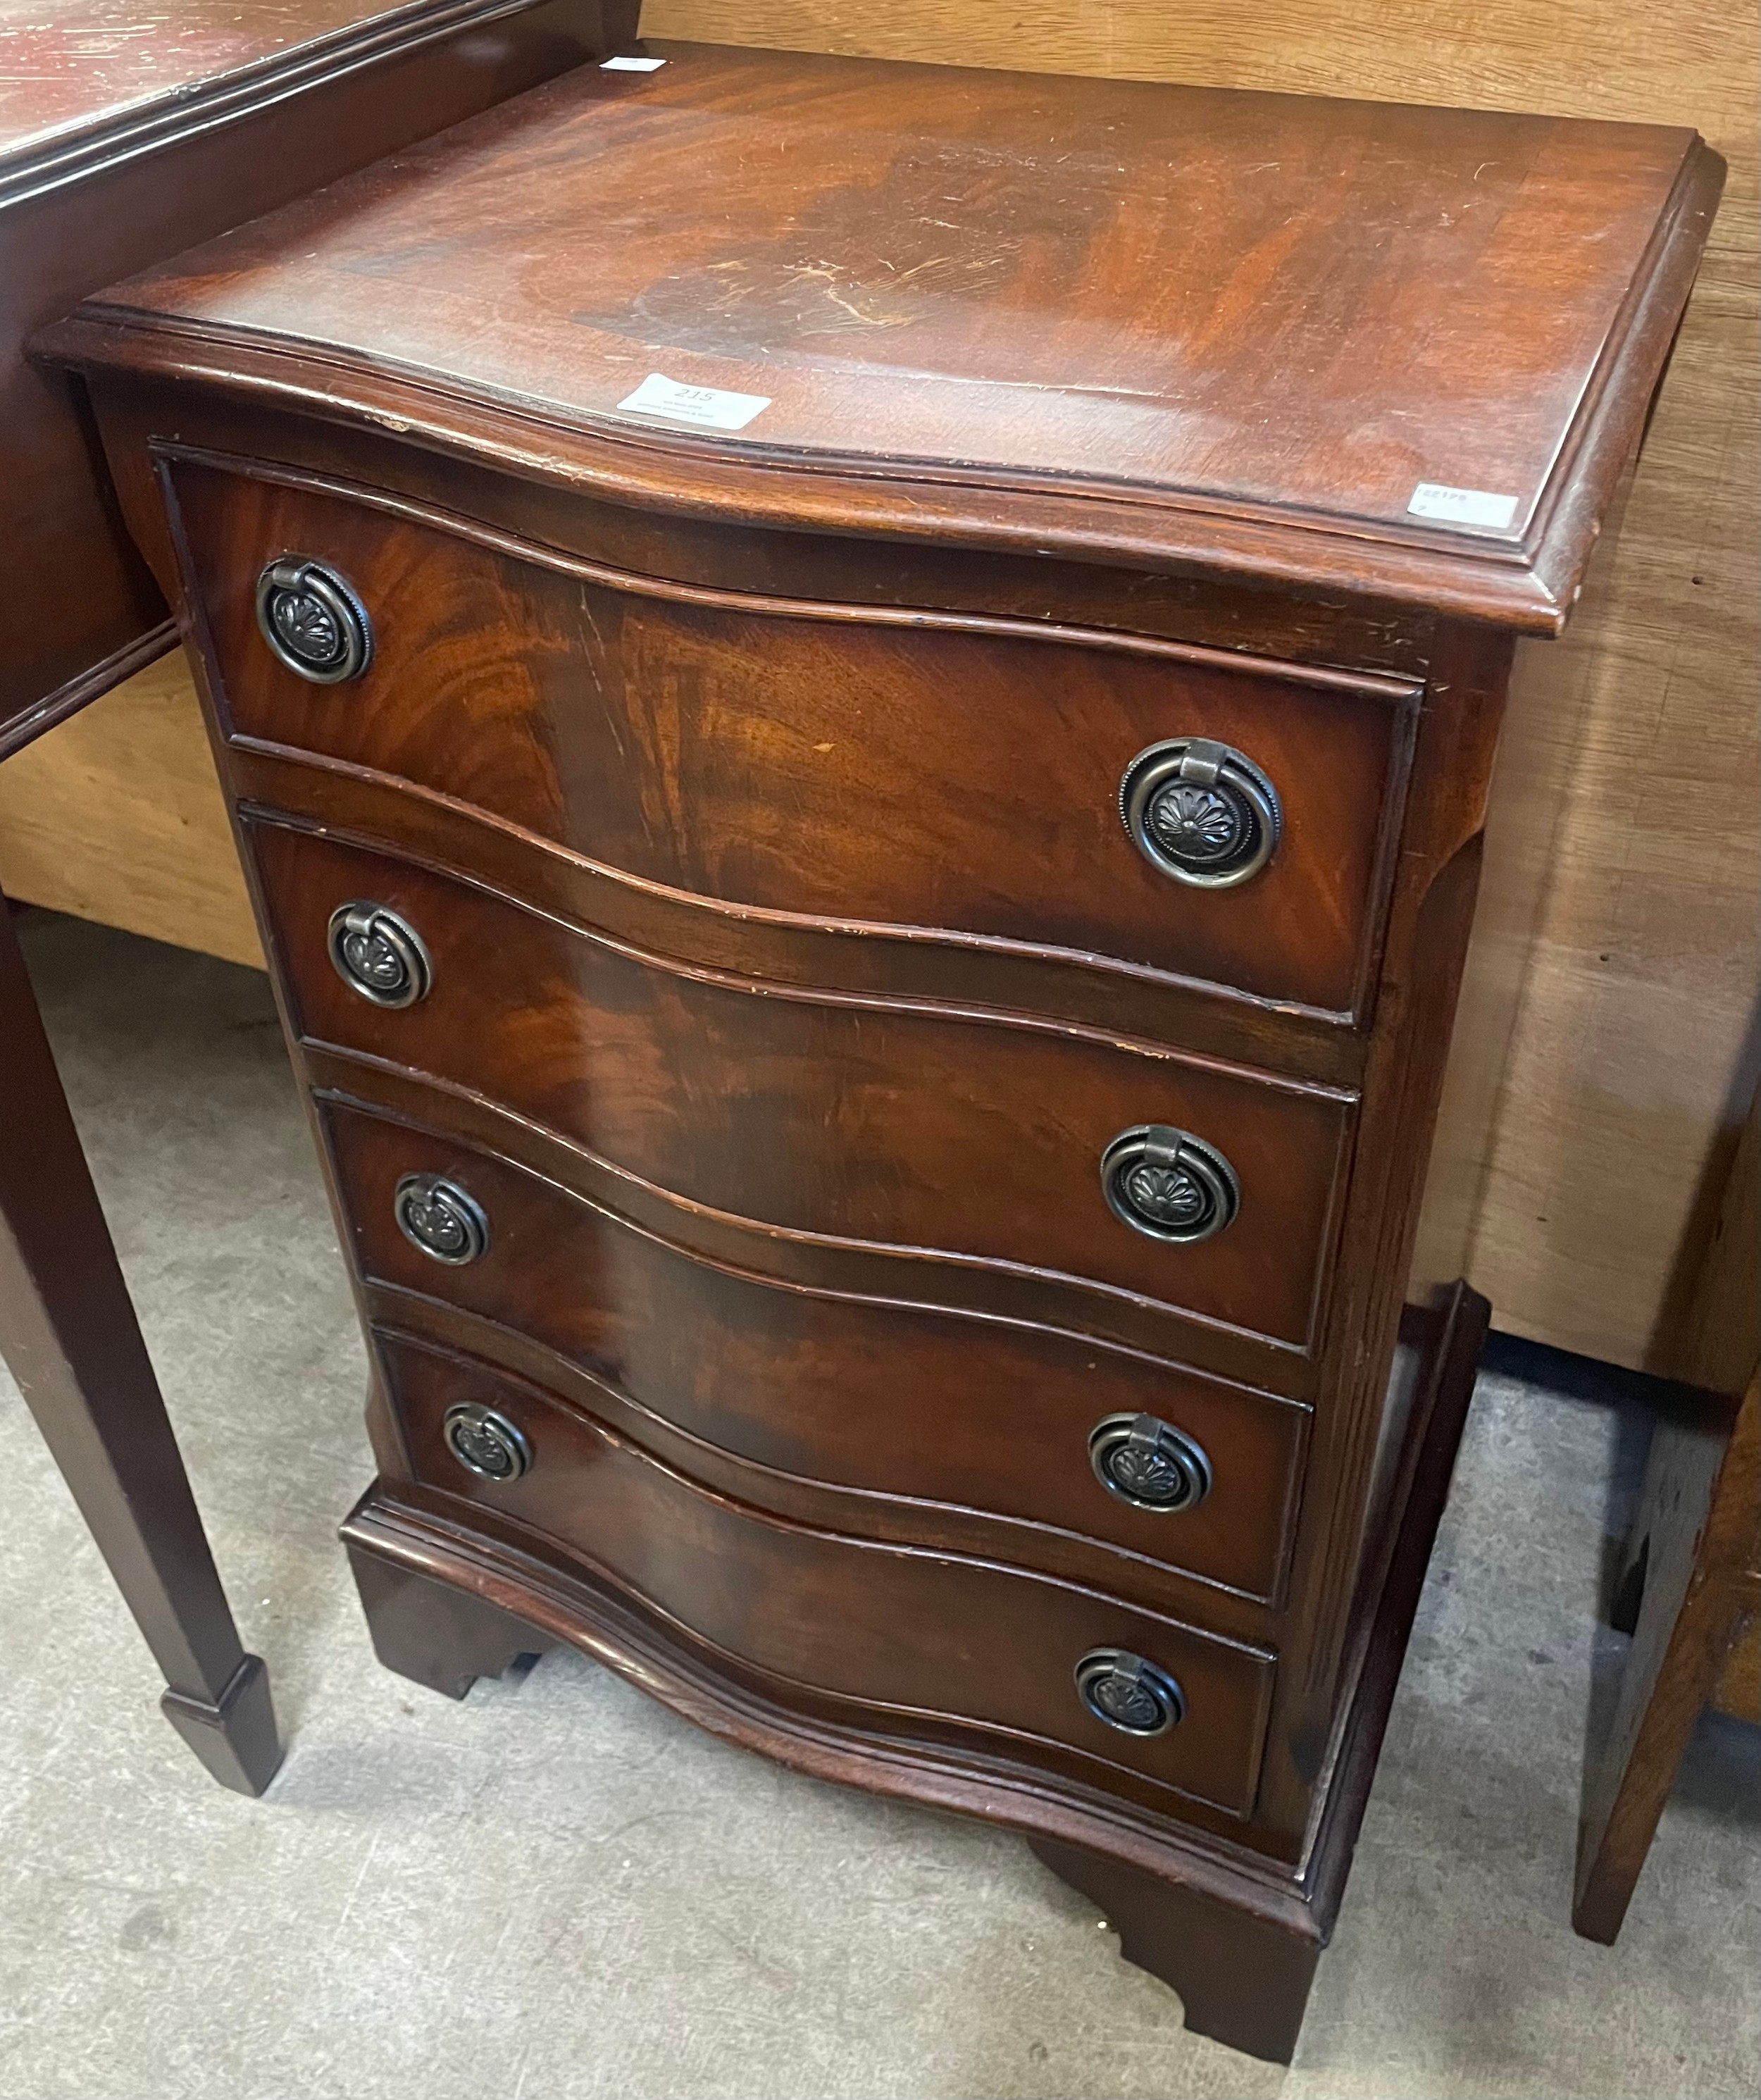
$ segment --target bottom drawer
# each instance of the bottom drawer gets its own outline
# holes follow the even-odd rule
[[[374,1339],[415,1480],[540,1532],[624,1592],[725,1656],[789,1684],[863,1704],[869,1726],[908,1737],[910,1717],[969,1728],[991,1739],[986,1747],[1106,1787],[1124,1771],[1241,1816],[1251,1810],[1273,1676],[1272,1657],[1067,1582],[982,1562],[814,1530],[765,1515],[695,1485],[536,1388],[413,1339],[379,1333]],[[1094,1703],[1152,1732],[1135,1732],[1100,1718],[1077,1688],[1084,1660]]]

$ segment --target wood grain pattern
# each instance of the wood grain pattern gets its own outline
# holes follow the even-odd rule
[[[867,1730],[826,1709],[804,1718],[797,1688],[758,1685],[713,1667],[578,1567],[549,1566],[510,1539],[479,1534],[465,1551],[443,1500],[395,1496],[377,1484],[342,1527],[379,1656],[388,1666],[457,1698],[476,1674],[498,1674],[519,1657],[563,1640],[635,1680],[695,1724],[814,1776],[980,1815],[1026,1832],[1042,1857],[1104,1906],[1116,1904],[1128,1954],[1176,1988],[1188,2027],[1249,2053],[1287,2062],[1300,2027],[1315,1959],[1331,1934],[1469,1397],[1485,1329],[1485,1303],[1459,1292],[1422,1351],[1425,1392],[1414,1411],[1401,1466],[1413,1520],[1398,1525],[1404,1549],[1388,1573],[1353,1692],[1353,1752],[1342,1762],[1316,1847],[1294,1875],[1256,1871],[1242,1848],[1205,1843],[1206,1809],[1194,1802],[1176,1842],[1167,1822],[1116,1798],[1097,1819],[1092,1794],[1000,1758],[948,1759],[936,1745],[876,1744]]]
[[[704,1485],[779,1516],[867,1538],[1036,1568],[1174,1615],[1226,1637],[1276,1645],[1284,1606],[1225,1586],[1184,1564],[1189,1556],[1164,1527],[1162,1559],[1133,1552],[1128,1545],[995,1507],[1011,1498],[993,1489],[984,1508],[815,1480],[768,1466],[683,1431],[530,1335],[467,1311],[461,1298],[429,1298],[388,1284],[369,1282],[360,1294],[370,1324],[466,1355],[541,1389],[554,1401],[598,1419]],[[1300,1411],[1287,1407],[1286,1440],[1266,1440],[1225,1413],[1222,1438],[1238,1455],[1265,1463],[1268,1471],[1234,1500],[1244,1512],[1276,1498],[1278,1481],[1295,1435],[1300,1473]],[[1096,1343],[1017,1316],[1013,1321],[1041,1361]],[[369,1421],[387,1477],[404,1469],[394,1427],[377,1407]],[[942,1308],[906,1306],[900,1337],[907,1340],[916,1314],[926,1312],[938,1328],[949,1324]],[[1185,1381],[1181,1390],[1216,1392],[1218,1382],[1145,1359]],[[925,1374],[954,1359],[930,1353],[915,1359]],[[1073,1473],[1065,1484],[1082,1500],[1081,1480]],[[1045,1454],[1073,1449],[1067,1441],[1045,1446]],[[805,1287],[812,1295],[832,1295],[817,1282]],[[894,1310],[897,1301],[854,1300]],[[951,1410],[938,1410],[936,1436]],[[778,1277],[752,1277],[775,1290]],[[913,1470],[927,1471],[921,1453]],[[456,1133],[440,1133],[457,1149]]]
[[[1391,1454],[1408,1451],[1413,1423],[1401,1410],[1402,1388],[1432,1396],[1437,1379],[1453,1389],[1455,1374],[1432,1360],[1460,1334],[1463,1299],[1483,1305],[1462,1282],[1414,1274],[1428,1153],[1451,1056],[1451,1026],[1472,927],[1486,793],[1514,644],[1508,636],[1455,627],[1441,634],[1414,769],[1369,1060],[1366,1064],[1339,1271],[1322,1346],[1330,1371],[1317,1395],[1317,1429],[1304,1487],[1305,1505],[1317,1518],[1303,1526],[1291,1582],[1309,1608],[1279,1682],[1283,1707],[1269,1740],[1261,1812],[1286,1827],[1312,1818],[1314,1789],[1343,1724],[1340,1700],[1371,1595],[1365,1558],[1388,1548],[1402,1490],[1379,1497]],[[1406,1379],[1387,1376],[1405,1356],[1415,1360]],[[1361,1514],[1350,1527],[1336,1520],[1345,1508]]]
[[[437,870],[478,880],[563,920],[594,927],[628,946],[714,969],[743,971],[773,982],[951,1005],[1040,1012],[1119,1036],[1169,1039],[1231,1063],[1268,1064],[1290,1077],[1349,1088],[1362,1079],[1365,1038],[1331,1017],[1228,995],[1223,989],[1116,965],[1106,958],[943,934],[889,930],[862,923],[726,905],[639,882],[444,796],[285,749],[247,748],[236,741],[227,752],[227,772],[240,800],[273,810],[309,827],[386,844]]]
[[[198,121],[211,124],[335,75],[468,27],[488,26],[499,14],[519,11],[519,0],[486,7],[467,0],[404,0],[399,6],[364,6],[360,0],[186,0],[152,18],[109,0],[65,0],[50,8],[34,0],[5,0],[0,6],[0,41],[7,56],[0,82],[0,173],[11,179],[64,179],[96,157],[162,143]]]
[[[1141,1873],[1138,1861],[1034,1834],[1029,1841],[1045,1863],[1100,1904],[1122,1937],[1122,1953],[1169,1983],[1180,1993],[1187,2027],[1254,2055],[1286,2063],[1294,2053],[1317,1957],[1331,1939],[1446,1493],[1486,1330],[1486,1303],[1459,1285],[1432,1313],[1410,1310],[1405,1321],[1394,1379],[1414,1388],[1405,1410],[1392,1395],[1384,1416],[1399,1422],[1391,1469],[1397,1482],[1382,1529],[1391,1549],[1373,1586],[1379,1601],[1365,1617],[1353,1664],[1340,1762],[1331,1774],[1301,1877],[1307,1902],[1295,1916],[1238,1899],[1228,1907],[1201,1899],[1197,1890]],[[1256,1979],[1250,1992],[1240,1988],[1243,1974]]]
[[[1209,0],[1176,7],[1164,0],[905,0],[880,11],[849,0],[646,0],[642,26],[650,34],[1320,95],[1347,95],[1696,126],[1729,161],[1730,179],[1652,427],[1612,578],[1608,645],[1571,757],[1574,778],[1492,1136],[1468,1271],[1508,1331],[1635,1367],[1679,1371],[1679,1293],[1692,1277],[1760,1058],[1761,973],[1753,937],[1761,869],[1756,686],[1761,666],[1761,536],[1752,492],[1761,479],[1761,420],[1751,377],[1761,351],[1758,223],[1761,165],[1753,118],[1761,72],[1754,13],[1728,0],[1516,0],[1489,13],[1405,0]]]
[[[611,569],[585,571],[532,546],[520,558],[388,515],[364,491],[320,493],[179,461],[170,474],[236,735],[320,752],[449,795],[650,884],[790,914],[971,933],[1214,982],[1269,1001],[1353,1013],[1370,979],[1415,692],[1294,666],[1259,673],[1238,659],[1072,627],[711,591]],[[1282,806],[1283,832],[1270,867],[1238,889],[1194,889],[1159,873],[1132,845],[1120,819],[1120,779],[1138,752],[1167,738],[1198,735],[1243,750],[1273,780]],[[289,548],[319,551],[363,595],[376,633],[373,664],[345,693],[311,685],[262,646],[251,586],[259,568]],[[926,764],[941,784],[933,802],[920,792]]]
[[[600,456],[591,479],[545,472],[545,458],[520,457],[519,474],[496,470],[501,442],[485,422],[465,452],[413,449],[388,421],[322,422],[254,388],[237,393],[214,383],[144,377],[126,390],[104,388],[93,403],[128,528],[159,576],[171,576],[176,567],[156,457],[216,457],[239,471],[257,461],[279,463],[291,486],[305,478],[372,489],[394,514],[448,514],[486,531],[576,557],[582,563],[717,589],[1090,626],[1326,670],[1344,668],[1410,683],[1423,680],[1437,623],[1433,610],[1387,598],[1367,575],[1352,593],[1309,597],[1271,594],[1250,574],[1222,574],[1207,567],[1148,570],[1102,541],[1069,558],[1044,545],[973,545],[925,532],[863,538],[863,558],[853,561],[847,532],[813,530],[789,518],[786,501],[753,503],[744,492],[749,475],[768,493],[775,478],[762,467],[730,478],[714,457],[692,457],[701,481],[687,505],[651,508],[632,501],[605,461],[626,458],[620,447]],[[201,442],[179,434],[199,398]],[[101,331],[108,355],[130,355],[123,342]],[[1134,523],[1128,514],[1116,527],[1128,538]]]
[[[572,1190],[435,1127],[412,1127],[336,1101],[322,1113],[361,1277],[382,1293],[448,1303],[538,1343],[587,1374],[568,1391],[660,1456],[719,1483],[707,1445],[753,1463],[725,1474],[745,1500],[775,1498],[784,1484],[759,1478],[758,1469],[860,1491],[862,1529],[959,1546],[974,1534],[947,1530],[949,1508],[995,1513],[1040,1535],[990,1536],[989,1555],[1058,1567],[1047,1529],[1101,1543],[1080,1560],[1087,1579],[1160,1603],[1147,1587],[1164,1563],[1265,1603],[1280,1589],[1305,1421],[1301,1409],[1163,1363],[1058,1333],[831,1292],[780,1288],[775,1280],[713,1264],[640,1229]],[[1214,1485],[1196,1507],[1174,1514],[1137,1509],[1104,1489],[1087,1462],[1088,1436],[1105,1416],[1151,1411],[1197,1439],[1211,1459]],[[400,1177],[441,1171],[468,1187],[492,1218],[493,1236],[486,1256],[438,1286],[433,1264],[395,1230],[391,1205]],[[381,1317],[406,1326],[427,1317],[425,1308],[380,1295]],[[557,1369],[527,1355],[540,1381],[558,1389]]]
[[[1207,1372],[1306,1404],[1316,1391],[1314,1360],[1254,1334],[1215,1325],[1189,1330],[1177,1311],[1132,1294],[1097,1291],[1084,1281],[1013,1265],[933,1260],[864,1242],[837,1240],[770,1227],[756,1242],[751,1222],[674,1198],[608,1167],[584,1147],[466,1089],[377,1058],[307,1042],[298,1052],[305,1074],[314,1089],[371,1104],[408,1122],[446,1130],[456,1138],[570,1188],[657,1238],[682,1244],[707,1260],[744,1272],[761,1255],[763,1274],[783,1285],[1057,1330],[1084,1342],[1100,1339],[1159,1361],[1176,1350],[1183,1364],[1194,1361],[1201,1339]]]
[[[1439,9],[1423,0],[1256,0],[1247,8],[1221,0],[1173,7],[1163,0],[1020,0],[1001,13],[977,0],[903,0],[881,11],[853,0],[644,0],[641,25],[648,35],[925,60],[950,64],[1032,69],[1324,96],[1347,94],[1496,110],[1541,108],[1602,120],[1693,125],[1732,160],[1732,205],[1714,241],[1719,253],[1746,253],[1757,197],[1751,82],[1757,55],[1757,26],[1749,14],[1720,0],[1675,0],[1653,13],[1609,9],[1597,0],[1521,1],[1494,11]]]
[[[818,1238],[907,1249],[917,1257],[1022,1268],[1180,1309],[1202,1352],[1205,1322],[1243,1329],[1300,1352],[1309,1347],[1334,1242],[1335,1196],[1350,1126],[1350,1100],[1081,1033],[797,990],[645,958],[399,860],[258,820],[247,829],[300,1037],[435,1074],[576,1141],[617,1172],[698,1207]],[[1114,1219],[1101,1196],[1100,1155],[1119,1132],[1149,1123],[1191,1132],[1225,1149],[1242,1182],[1241,1211],[1226,1230],[1201,1243],[1176,1246],[1147,1238]],[[329,964],[324,930],[333,910],[359,898],[392,908],[417,929],[433,956],[434,989],[407,1010],[376,1008],[347,987]]]
[[[1537,938],[1560,852],[1560,812],[1570,803],[1579,763],[1579,735],[1609,646],[1610,580],[1631,471],[1611,506],[1571,627],[1564,637],[1544,645],[1519,642],[1513,654],[1492,779],[1488,784],[1473,932],[1459,989],[1447,1081],[1433,1140],[1415,1275],[1431,1285],[1467,1275],[1474,1268],[1493,1185],[1488,1137],[1495,1129],[1525,987],[1536,964]]]
[[[1299,1931],[1307,1912],[1283,1874],[1231,1874],[1242,1859],[1242,1819],[1190,1795],[1180,1798],[1181,1833],[1203,1833],[1200,1843],[1169,1843],[1168,1789],[1124,1770],[1089,1765],[1081,1779],[1045,1758],[1030,1763],[1009,1741],[920,1712],[907,1730],[879,1731],[875,1712],[706,1648],[629,1599],[608,1576],[482,1502],[469,1509],[450,1493],[406,1487],[393,1496],[380,1484],[361,1499],[341,1529],[355,1564],[447,1586],[464,1605],[452,1626],[438,1608],[406,1631],[390,1609],[382,1660],[456,1696],[473,1674],[495,1674],[519,1656],[563,1640],[630,1678],[695,1724],[813,1776],[1080,1842],[1094,1829],[1098,1846],[1226,1904],[1229,1899]],[[362,1585],[364,1603],[376,1618],[388,1599],[375,1582]],[[473,1604],[507,1614],[497,1629]],[[1097,1830],[1096,1809],[1105,1802],[1108,1812]]]
[[[1761,862],[1754,615],[1761,555],[1752,490],[1761,478],[1761,429],[1744,373],[1758,355],[1755,325],[1713,280],[1714,258],[1690,308],[1613,554],[1604,642],[1570,763],[1573,777],[1489,1149],[1488,1183],[1470,1269],[1509,1330],[1670,1377],[1693,1375],[1681,1300],[1691,1290],[1761,1057],[1761,987],[1754,937]]]
[[[1615,566],[1607,660],[1588,691],[1553,871],[1470,1234],[1470,1270],[1509,1331],[1624,1364],[1678,1373],[1679,1290],[1690,1285],[1758,1055],[1751,1024],[1761,995],[1752,942],[1761,826],[1755,821],[1758,529],[1750,493],[1761,477],[1761,429],[1748,378],[1756,360],[1754,23],[1728,0],[1675,0],[1652,9],[1530,0],[1451,24],[1431,6],[1371,7],[1366,0],[1282,0],[1174,8],[1156,0],[1024,0],[1004,15],[976,0],[916,0],[882,11],[831,0],[647,0],[643,24],[655,34],[1256,87],[1541,109],[1697,125],[1732,165],[1727,193],[1655,417]],[[56,734],[38,756],[45,802],[100,793],[110,815],[100,835],[45,822],[21,895],[132,926],[135,867],[153,868],[161,849],[156,808],[120,763]],[[188,694],[171,792],[208,804],[210,818],[189,835],[188,920],[180,883],[140,929],[187,946],[203,946],[214,898],[230,897],[228,926],[241,929],[233,861]],[[218,951],[246,960],[238,934]]]
[[[575,72],[424,147],[127,282],[40,339],[62,361],[125,360],[141,371],[249,374],[274,399],[322,389],[368,420],[414,421],[466,450],[492,397],[502,443],[635,501],[825,527],[1134,556],[1150,569],[1217,561],[1312,595],[1369,584],[1394,598],[1551,634],[1564,626],[1607,496],[1640,429],[1648,380],[1673,332],[1723,181],[1723,164],[1690,132],[1070,80],[948,69],[792,58],[788,153],[775,152],[775,61],[716,46],[673,45],[659,73]],[[664,359],[686,380],[766,400],[761,420],[738,437],[691,443],[621,406],[626,388]],[[1417,484],[1435,479],[1507,499],[1509,518],[1437,527],[1409,510]],[[1414,286],[1448,283],[1456,324],[1409,336]],[[720,211],[699,212],[706,155],[715,157]],[[1146,271],[1157,251],[1182,256],[1178,280]],[[569,166],[591,191],[531,177]],[[302,386],[301,340],[324,342]],[[1049,210],[1040,187],[1051,168],[1065,187]],[[813,474],[779,479],[805,452]]]
[[[910,1737],[913,1720],[976,1727],[1015,1756],[1149,1802],[1172,1790],[1238,1815],[1249,1807],[1272,1671],[1269,1657],[1074,1586],[978,1561],[920,1553],[781,1522],[708,1493],[608,1431],[479,1364],[383,1335],[375,1341],[417,1483],[527,1528],[611,1576],[619,1587],[736,1674],[743,1665],[803,1692],[858,1702],[874,1732]],[[1084,1709],[1071,1680],[1077,1661],[1106,1646],[1145,1655],[1173,1674],[1186,1694],[1188,1719],[1163,1736],[1138,1741],[1106,1727]],[[440,1428],[448,1406],[474,1401],[504,1411],[531,1440],[535,1462],[523,1478],[503,1485],[473,1476],[448,1451]]]

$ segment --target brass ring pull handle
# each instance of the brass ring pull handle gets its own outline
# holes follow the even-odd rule
[[[1177,1681],[1153,1662],[1125,1651],[1102,1648],[1088,1652],[1077,1665],[1075,1674],[1077,1692],[1091,1714],[1110,1728],[1137,1737],[1153,1737],[1167,1732],[1184,1718],[1186,1701]]]
[[[394,1193],[394,1215],[399,1229],[411,1243],[431,1259],[449,1266],[464,1266],[479,1260],[489,1248],[488,1220],[481,1206],[463,1187],[444,1177],[429,1175],[408,1175],[399,1181]]]
[[[1250,880],[1268,865],[1282,834],[1282,814],[1278,796],[1269,777],[1241,751],[1203,738],[1184,738],[1160,742],[1140,752],[1126,770],[1120,787],[1120,810],[1127,831],[1139,849],[1157,870],[1183,883],[1205,888],[1233,887]]]
[[[411,924],[390,908],[359,899],[338,907],[329,920],[328,948],[332,963],[343,982],[361,997],[382,1008],[403,1009],[426,998],[433,980],[432,964],[424,943]]]
[[[444,1418],[443,1435],[449,1451],[463,1467],[480,1477],[500,1483],[517,1480],[528,1471],[535,1460],[531,1442],[517,1425],[500,1411],[477,1403],[458,1403],[448,1408]]]
[[[1089,1462],[1097,1479],[1112,1494],[1140,1509],[1165,1514],[1193,1509],[1206,1498],[1212,1485],[1212,1467],[1205,1452],[1193,1439],[1160,1418],[1147,1414],[1116,1414],[1097,1423],[1088,1440]]]
[[[1163,1126],[1136,1126],[1121,1133],[1107,1145],[1100,1162],[1101,1180],[1106,1202],[1120,1220],[1147,1236],[1176,1243],[1196,1243],[1222,1232],[1235,1217],[1241,1202],[1240,1183],[1228,1159],[1214,1146],[1181,1130]]]
[[[342,682],[361,676],[373,660],[371,620],[357,595],[342,575],[323,563],[294,555],[267,564],[259,574],[255,596],[258,629],[272,653],[288,668],[306,680],[324,684]]]

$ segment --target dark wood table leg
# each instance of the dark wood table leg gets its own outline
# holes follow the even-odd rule
[[[1618,1933],[1686,1746],[1704,1709],[1714,1701],[1736,1637],[1757,1604],[1756,1532],[1761,1520],[1761,1388],[1753,1382],[1732,1424],[1729,1403],[1684,1401],[1680,1416],[1658,1421],[1615,1616],[1631,1626],[1634,1642],[1620,1683],[1612,1725],[1587,1762],[1573,1925],[1581,1936],[1611,1944]]]
[[[0,1348],[166,1679],[165,1714],[216,1780],[242,1793],[260,1794],[282,1760],[264,1664],[242,1650],[45,1035],[3,896],[0,896]]]

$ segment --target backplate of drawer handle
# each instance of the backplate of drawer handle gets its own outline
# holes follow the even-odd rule
[[[530,1470],[536,1458],[530,1440],[515,1423],[499,1410],[479,1403],[462,1402],[448,1407],[443,1421],[443,1436],[449,1452],[461,1466],[479,1477],[504,1483],[519,1479]]]
[[[1105,1417],[1089,1435],[1088,1448],[1091,1466],[1101,1484],[1118,1498],[1142,1510],[1169,1514],[1194,1508],[1205,1499],[1213,1485],[1211,1462],[1201,1445],[1179,1429],[1153,1415],[1121,1414]]]
[[[1233,887],[1247,882],[1264,870],[1278,848],[1282,829],[1282,805],[1270,778],[1245,753],[1206,738],[1165,739],[1141,752],[1126,769],[1120,784],[1119,805],[1126,829],[1140,851],[1159,871],[1183,883],[1204,888]]]
[[[1228,1159],[1216,1147],[1185,1132],[1167,1126],[1141,1125],[1121,1132],[1105,1149],[1099,1164],[1104,1193],[1110,1207],[1122,1221],[1147,1237],[1187,1245],[1207,1239],[1225,1229],[1237,1214],[1241,1202],[1240,1182]]]
[[[291,555],[267,564],[258,576],[255,598],[257,622],[266,643],[281,664],[302,678],[318,683],[340,683],[360,676],[371,663],[373,646],[372,624],[364,604],[345,578],[332,567],[306,557]]]
[[[426,996],[433,981],[433,967],[426,947],[413,925],[393,910],[366,900],[355,900],[338,907],[328,922],[328,950],[333,966],[344,982],[360,996],[383,1008],[404,1008],[415,1004]]]
[[[406,1174],[396,1185],[393,1201],[395,1219],[404,1236],[424,1255],[448,1266],[464,1266],[476,1260],[488,1251],[490,1239],[489,1222],[483,1208],[464,1187],[443,1176]]]
[[[1178,1682],[1157,1665],[1128,1651],[1101,1648],[1088,1652],[1076,1665],[1074,1679],[1079,1697],[1092,1716],[1112,1729],[1138,1737],[1154,1737],[1169,1732],[1184,1718],[1185,1697]]]

